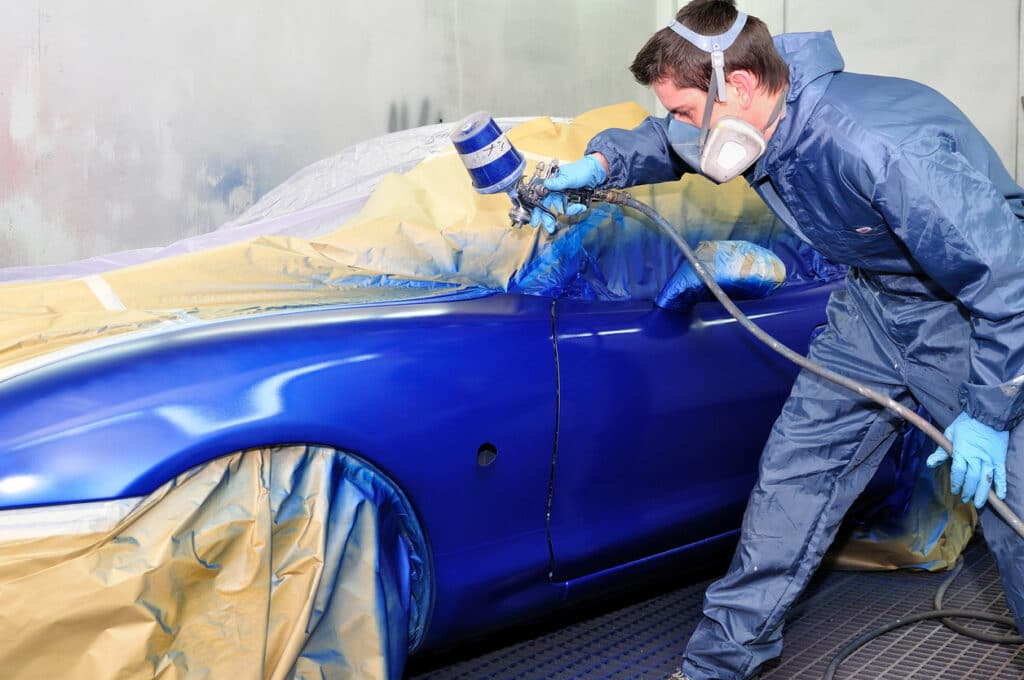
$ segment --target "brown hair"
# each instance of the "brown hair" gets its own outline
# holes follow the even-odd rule
[[[639,51],[630,67],[631,72],[640,84],[647,86],[669,77],[677,87],[707,90],[712,76],[711,55],[680,36],[667,26],[655,33]],[[788,82],[788,67],[776,49],[767,27],[763,21],[753,16],[748,16],[746,23],[735,41],[724,53],[726,74],[735,69],[746,69],[757,76],[761,87],[770,93],[777,93]],[[734,0],[693,0],[679,10],[675,20],[700,35],[716,35],[727,31],[735,21],[738,15]]]

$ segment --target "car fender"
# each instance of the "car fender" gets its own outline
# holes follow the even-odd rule
[[[259,446],[292,443],[325,445],[357,454],[379,468],[406,494],[422,521],[435,561],[438,597],[448,605],[435,612],[436,630],[452,636],[480,627],[479,617],[510,617],[534,608],[548,596],[546,577],[550,562],[545,513],[554,441],[556,388],[550,300],[512,295],[496,295],[474,300],[288,312],[203,324],[125,340],[39,368],[0,383],[0,508],[79,502],[144,495],[180,473],[220,455]],[[486,466],[478,454],[486,444],[498,453]],[[479,607],[481,600],[494,599],[492,609]]]

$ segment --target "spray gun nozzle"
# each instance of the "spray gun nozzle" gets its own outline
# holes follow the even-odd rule
[[[507,192],[513,206],[509,213],[510,222],[512,227],[517,228],[521,227],[530,222],[532,214],[531,210],[524,206],[520,200],[518,192],[518,186],[511,188]]]

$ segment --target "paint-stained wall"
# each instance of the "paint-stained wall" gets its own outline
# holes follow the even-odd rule
[[[379,0],[369,3],[352,0],[125,2],[121,0],[20,0],[0,3],[0,266],[63,262],[119,250],[160,245],[212,229],[238,215],[258,197],[296,171],[359,140],[421,124],[452,121],[481,108],[500,116],[548,114],[570,116],[598,105],[633,99],[654,110],[652,94],[633,83],[626,67],[649,33],[666,23],[680,2],[673,0]],[[938,86],[973,116],[1020,178],[1024,119],[1021,114],[1020,0],[989,0],[971,6],[969,20],[956,18],[962,4],[954,0],[819,2],[812,0],[738,0],[740,8],[765,18],[774,31],[833,28],[850,68],[907,75]]]
[[[160,245],[209,230],[237,215],[263,193],[299,169],[362,139],[417,125],[457,119],[477,109],[487,109],[497,116],[549,114],[571,115],[604,103],[632,99],[653,103],[650,93],[632,83],[626,68],[637,43],[648,36],[654,2],[570,1],[467,2],[459,0],[313,0],[210,3],[205,1],[125,2],[118,0],[21,0],[0,4],[0,266],[62,262],[123,249]],[[584,44],[595,35],[619,35],[614,43]]]

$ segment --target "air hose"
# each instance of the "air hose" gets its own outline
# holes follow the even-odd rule
[[[1015,625],[1014,619],[986,612],[963,609],[942,609],[942,600],[945,592],[963,568],[963,559],[961,555],[954,568],[937,590],[934,602],[934,610],[908,616],[878,627],[854,639],[835,654],[823,676],[823,680],[833,680],[841,663],[861,647],[873,640],[893,630],[925,620],[940,619],[944,625],[957,632],[981,641],[1002,644],[1022,644],[1024,640],[1020,635],[996,635],[968,629],[950,620],[951,617],[976,619],[1004,625],[1014,629]]]

